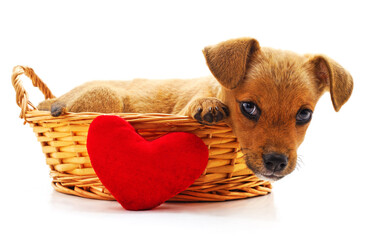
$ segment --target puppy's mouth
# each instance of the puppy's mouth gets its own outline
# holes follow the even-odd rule
[[[259,179],[272,182],[277,181],[283,178],[284,176],[277,175],[275,174],[269,174],[271,175],[265,174],[255,173],[255,174]]]

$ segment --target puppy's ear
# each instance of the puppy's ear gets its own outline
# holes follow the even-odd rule
[[[203,51],[208,66],[214,77],[218,80],[220,84],[227,88],[232,89],[236,88],[237,86],[244,77],[246,72],[247,64],[253,55],[261,49],[257,40],[249,38],[240,38],[226,41],[213,46],[206,47]]]
[[[314,55],[316,56],[311,56],[309,62],[312,64],[314,73],[318,81],[318,88],[319,92],[330,91],[331,98],[334,109],[338,112],[342,106],[350,98],[353,88],[353,80],[351,75],[341,66],[333,60],[325,56],[321,55]]]

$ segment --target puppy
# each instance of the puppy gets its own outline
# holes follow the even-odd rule
[[[37,108],[41,110],[49,110],[53,116],[58,116],[67,112],[97,112],[108,113],[127,112],[150,113],[166,113],[183,115],[191,117],[203,124],[211,125],[224,121],[230,126],[237,137],[245,157],[247,166],[260,178],[274,181],[280,179],[293,171],[297,161],[297,149],[303,140],[317,102],[324,92],[329,91],[334,108],[337,112],[352,94],[353,82],[351,75],[335,61],[323,55],[299,55],[292,52],[265,48],[261,48],[257,40],[249,38],[240,38],[225,41],[213,46],[206,47],[203,51],[208,66],[213,76],[188,80],[167,80],[153,81],[142,79],[138,79],[131,81],[98,81],[90,82],[78,87],[58,98],[44,101]]]

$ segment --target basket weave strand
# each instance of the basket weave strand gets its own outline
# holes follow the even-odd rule
[[[231,200],[265,195],[271,192],[271,186],[269,182],[258,179],[246,166],[243,154],[239,149],[239,145],[236,138],[229,127],[223,123],[212,126],[201,125],[190,117],[165,114],[150,113],[146,114],[132,113],[112,113],[130,122],[139,134],[149,141],[171,132],[179,131],[193,133],[202,139],[209,149],[209,159],[207,167],[201,177],[194,182],[188,189],[173,197],[168,201],[218,201]],[[86,141],[89,125],[97,116],[104,115],[100,113],[70,113],[57,117],[52,117],[49,112],[41,111],[35,108],[33,104],[29,102],[27,93],[23,87],[20,77],[23,73],[32,80],[34,86],[39,88],[47,99],[54,97],[48,88],[30,67],[18,66],[13,69],[12,83],[16,91],[16,100],[21,109],[20,117],[29,123],[42,146],[42,150],[46,157],[46,163],[51,167],[50,175],[53,179],[52,185],[57,191],[82,197],[106,200],[115,200],[110,192],[105,188],[96,175],[91,165],[90,159],[86,149]]]

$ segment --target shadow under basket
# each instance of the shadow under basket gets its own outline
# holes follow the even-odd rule
[[[17,66],[13,68],[12,83],[16,91],[16,101],[21,110],[20,118],[24,119],[32,128],[42,146],[42,150],[46,157],[46,163],[51,167],[50,175],[52,179],[52,185],[57,191],[87,198],[107,200],[115,200],[109,191],[105,188],[96,175],[92,167],[86,147],[87,134],[90,123],[98,116],[103,115],[102,113],[68,113],[59,117],[52,117],[49,112],[39,110],[29,101],[27,93],[22,85],[21,76],[25,75],[32,80],[32,84],[40,89],[46,99],[56,98],[48,88],[34,72],[31,68],[23,66]],[[202,125],[189,117],[165,114],[112,113],[131,123],[138,133],[149,141],[171,132],[187,132],[195,134],[202,139],[209,149],[209,161],[204,173],[186,190],[173,197],[168,201],[221,201],[248,198],[267,194],[271,192],[271,183],[259,179],[246,166],[243,155],[239,148],[239,144],[231,129],[226,124],[222,123],[212,126]]]

